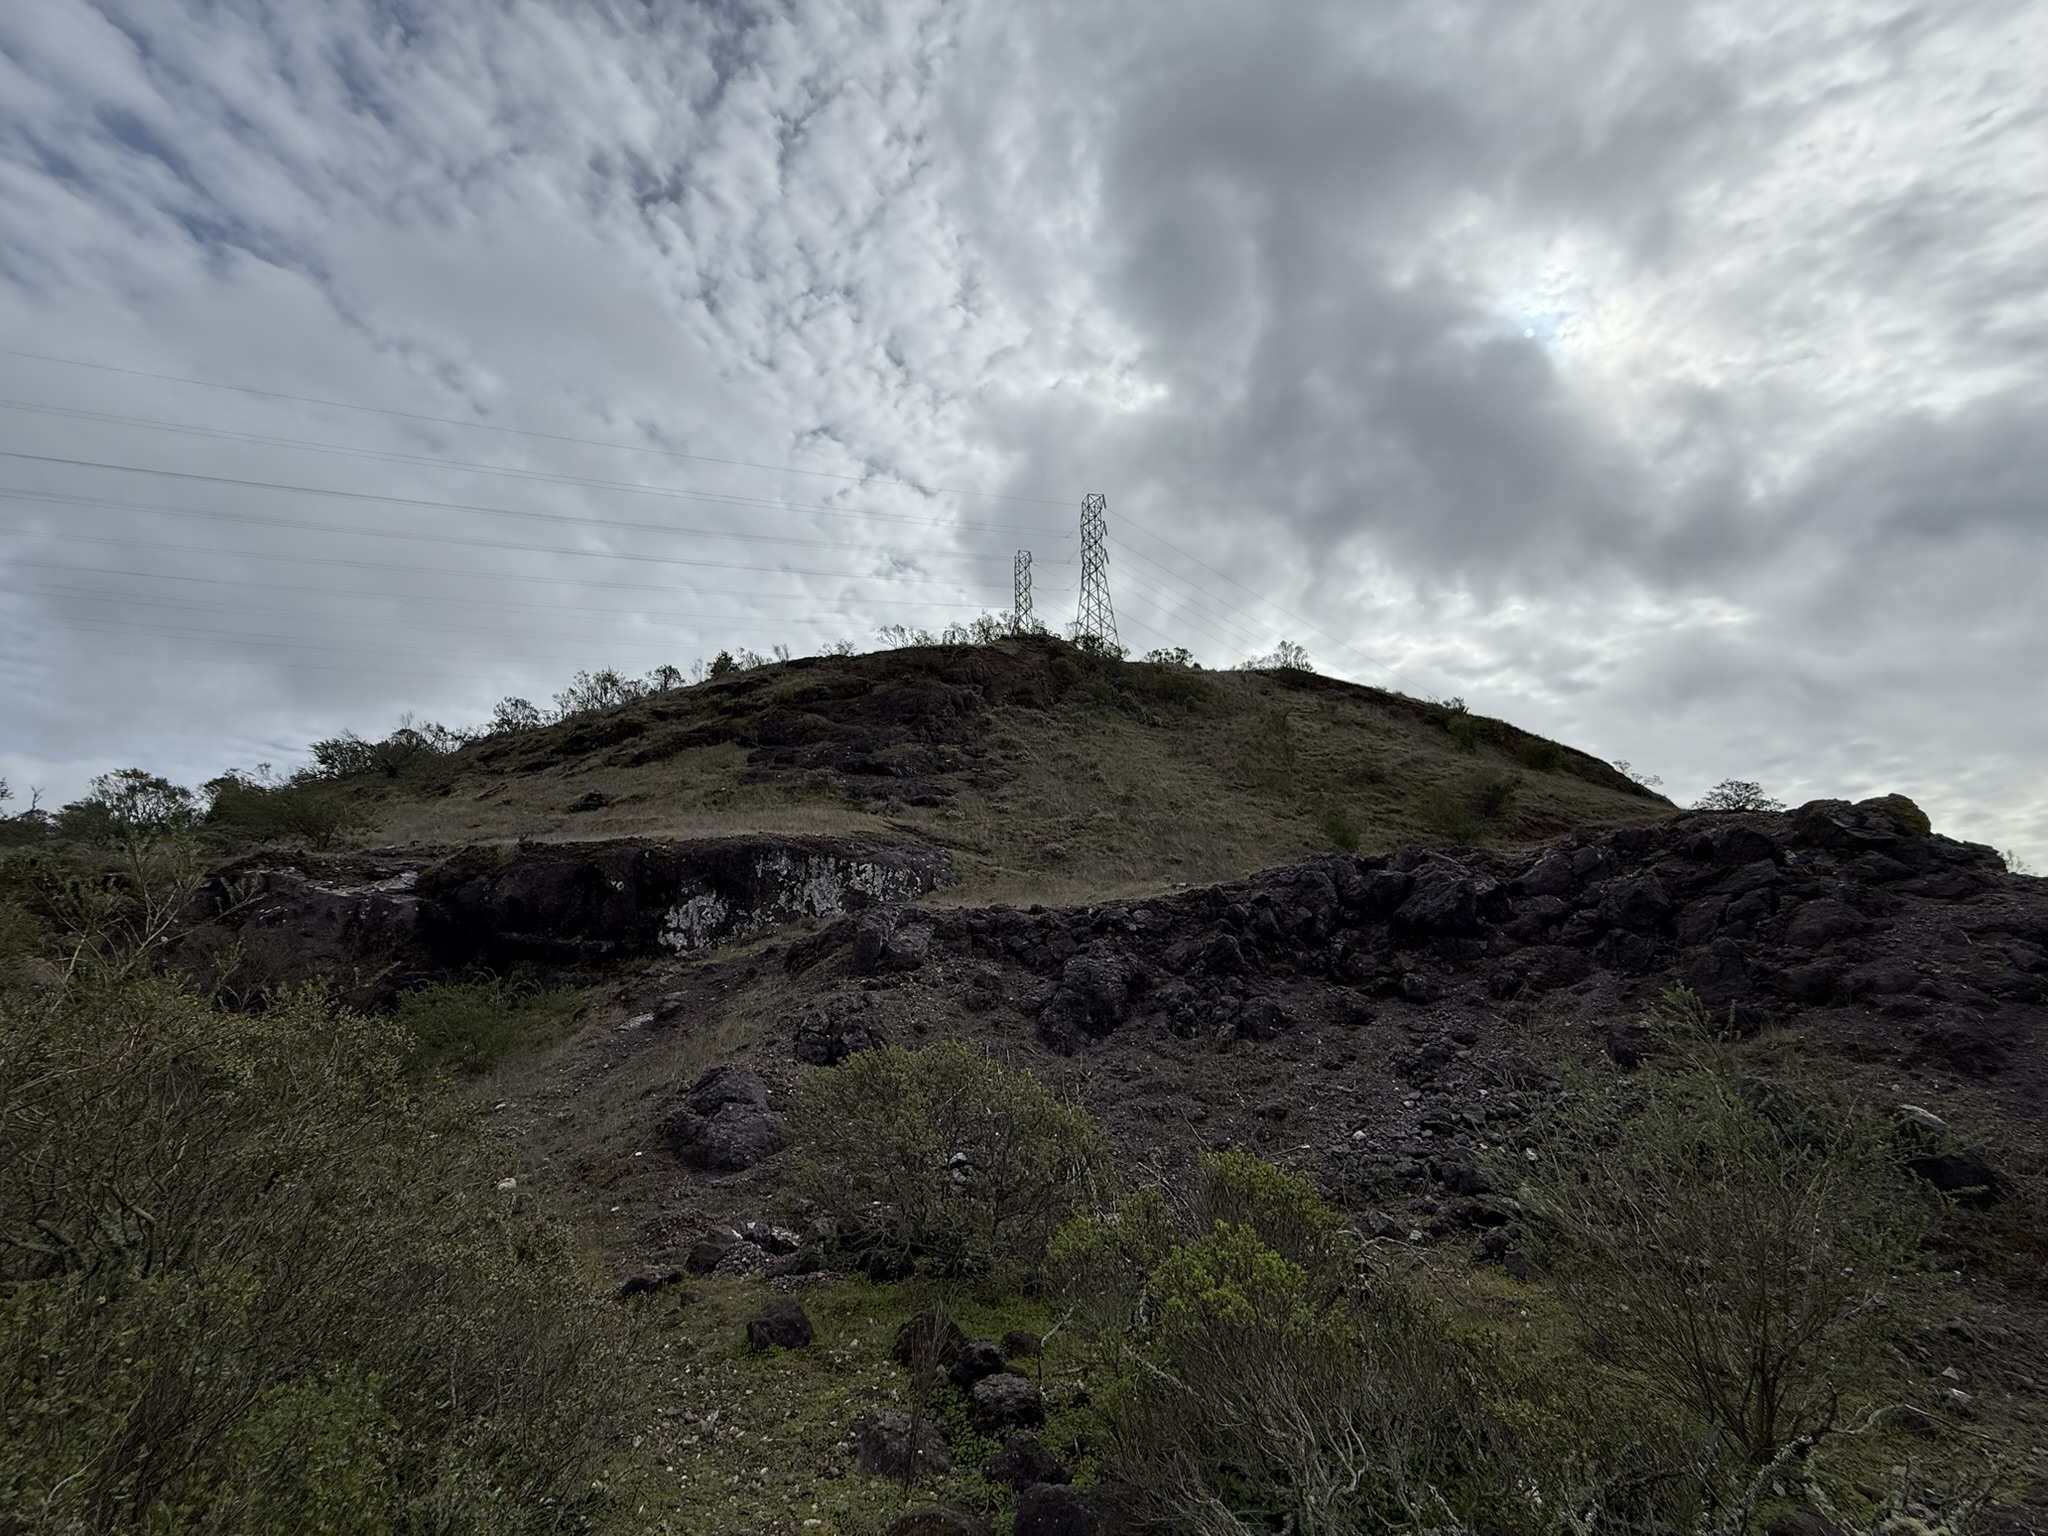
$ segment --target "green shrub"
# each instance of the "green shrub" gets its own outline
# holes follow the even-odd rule
[[[1517,741],[1513,750],[1516,760],[1524,766],[1538,772],[1556,772],[1563,766],[1565,756],[1563,747],[1557,742],[1534,736],[1524,736]]]
[[[1087,1200],[1106,1169],[1107,1142],[1083,1108],[1061,1101],[1029,1072],[1004,1068],[962,1044],[949,1043],[914,1052],[893,1047],[859,1053],[836,1066],[808,1072],[798,1085],[789,1113],[796,1190],[839,1224],[843,1244],[859,1254],[925,1260],[944,1273],[999,1273],[1018,1278],[1038,1270],[1054,1231]]]
[[[444,1068],[469,1075],[481,1072],[509,1056],[546,1045],[563,1036],[582,1010],[582,998],[572,990],[543,988],[530,973],[519,972],[509,977],[482,976],[430,984],[400,997],[395,1020],[415,1042],[410,1061],[415,1070]]]
[[[1269,1530],[1336,1532],[1541,1528],[1541,1500],[1479,1392],[1480,1362],[1396,1281],[1382,1275],[1365,1289],[1338,1283],[1337,1218],[1305,1181],[1236,1151],[1204,1158],[1193,1179],[1163,1192],[1184,1223],[1212,1218],[1156,1257],[1124,1326],[1096,1333],[1105,1475],[1119,1486],[1139,1526],[1222,1534]],[[1076,1298],[1118,1289],[1123,1266],[1160,1240],[1156,1222],[1129,1223],[1121,1210],[1115,1219],[1070,1224],[1057,1247],[1080,1267],[1068,1280]]]
[[[204,823],[206,830],[228,842],[295,843],[316,850],[326,850],[366,823],[362,812],[338,791],[320,782],[266,783],[237,774],[229,774],[208,783],[212,798]]]
[[[316,991],[278,998],[262,1016],[221,1014],[166,979],[123,980],[112,965],[57,990],[0,996],[0,1337],[0,1530],[533,1531],[558,1529],[586,1501],[605,1426],[598,1386],[606,1363],[586,1278],[557,1233],[489,1198],[503,1163],[454,1103],[407,1088],[400,1069],[410,1042],[393,1024],[331,1009]]]

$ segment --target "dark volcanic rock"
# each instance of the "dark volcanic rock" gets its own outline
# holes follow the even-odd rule
[[[987,1469],[988,1479],[1008,1486],[1020,1492],[1035,1484],[1064,1484],[1071,1481],[1071,1473],[1040,1442],[1032,1432],[1019,1430],[1005,1437],[1000,1450]]]
[[[1853,909],[1839,900],[1823,898],[1799,904],[1787,921],[1782,941],[1789,947],[1807,949],[1817,948],[1832,940],[1866,932],[1870,923]]]
[[[859,1416],[850,1427],[854,1461],[858,1469],[871,1475],[897,1479],[942,1474],[952,1469],[951,1457],[937,1427],[928,1418],[914,1423],[909,1415],[899,1410],[881,1409]]]
[[[1066,961],[1058,986],[1039,1014],[1039,1036],[1049,1046],[1062,1054],[1070,1054],[1087,1040],[1105,1035],[1116,1028],[1140,979],[1137,969],[1124,955],[1107,949],[1076,955]]]
[[[1043,1483],[1023,1489],[1019,1497],[1013,1530],[1014,1536],[1099,1536],[1105,1524],[1094,1497],[1060,1484]]]
[[[808,1346],[814,1338],[813,1326],[803,1308],[792,1299],[782,1297],[768,1301],[757,1316],[747,1324],[748,1346],[757,1352],[773,1347],[789,1349]]]
[[[1418,943],[1439,935],[1463,935],[1477,930],[1477,888],[1473,878],[1455,865],[1434,865],[1417,872],[1410,893],[1393,915],[1397,931],[1407,942]]]
[[[975,1384],[970,1393],[970,1417],[977,1431],[986,1434],[998,1434],[1011,1429],[1038,1427],[1044,1423],[1045,1410],[1039,1389],[1025,1377],[1007,1373],[1001,1373],[984,1378]]]
[[[975,1383],[1005,1370],[1004,1359],[997,1345],[989,1339],[971,1339],[962,1348],[953,1361],[947,1374],[953,1385],[964,1390],[972,1388]]]
[[[1952,1151],[1912,1157],[1907,1163],[1913,1173],[1959,1203],[1976,1207],[1987,1207],[1997,1202],[2003,1192],[2004,1182],[2000,1174],[1981,1153],[1972,1151]]]
[[[872,1015],[869,994],[863,992],[803,1020],[796,1029],[792,1050],[797,1060],[813,1066],[832,1066],[861,1051],[879,1048],[887,1043],[886,1034]]]
[[[987,1520],[977,1514],[949,1507],[934,1506],[905,1512],[896,1516],[883,1529],[883,1536],[994,1536],[994,1529]]]
[[[948,856],[929,845],[878,839],[753,837],[670,844],[631,840],[597,844],[528,844],[507,860],[499,849],[465,851],[421,873],[417,883],[422,936],[444,965],[577,961],[707,949],[779,921],[833,916],[923,894],[949,878]]]
[[[675,1115],[668,1125],[668,1142],[678,1158],[689,1166],[715,1171],[742,1171],[781,1150],[783,1143],[782,1119],[770,1110],[767,1091],[758,1074],[746,1066],[728,1065],[711,1069],[692,1086],[685,1109]]]

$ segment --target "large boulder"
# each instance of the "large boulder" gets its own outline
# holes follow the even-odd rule
[[[1432,937],[1470,934],[1477,930],[1477,886],[1473,878],[1456,865],[1430,865],[1416,872],[1410,892],[1393,915],[1397,934],[1406,942],[1423,942]]]
[[[712,1068],[694,1083],[684,1107],[668,1123],[668,1141],[675,1154],[684,1164],[709,1171],[744,1171],[783,1148],[782,1119],[771,1111],[766,1086],[752,1069],[738,1064]]]
[[[1015,1429],[1040,1427],[1045,1421],[1045,1409],[1039,1389],[1025,1377],[1005,1372],[989,1376],[976,1383],[969,1393],[971,1421],[978,1433],[997,1435]]]
[[[797,1302],[787,1297],[778,1297],[767,1302],[756,1317],[748,1323],[746,1332],[750,1349],[758,1352],[773,1348],[793,1349],[810,1345],[814,1336],[813,1327],[805,1311]]]
[[[1100,1536],[1106,1523],[1098,1509],[1095,1497],[1061,1484],[1042,1483],[1025,1489],[1020,1494],[1013,1526],[1013,1536]]]
[[[871,1475],[899,1479],[943,1474],[952,1470],[952,1461],[937,1426],[927,1419],[915,1420],[901,1410],[881,1409],[861,1415],[851,1426],[852,1455],[858,1469]]]
[[[1108,1034],[1121,1022],[1130,998],[1142,983],[1138,968],[1124,955],[1104,947],[1070,957],[1063,967],[1060,983],[1039,1013],[1039,1037],[1060,1055],[1072,1054],[1084,1041]]]
[[[988,1479],[1008,1486],[1020,1493],[1036,1484],[1065,1484],[1071,1482],[1071,1472],[1047,1450],[1032,1432],[1020,1430],[1006,1436],[997,1455],[988,1466],[986,1473]]]

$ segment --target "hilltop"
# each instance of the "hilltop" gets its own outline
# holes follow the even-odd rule
[[[1234,878],[1330,847],[1386,851],[1414,842],[1514,847],[1577,829],[1651,825],[1672,815],[1672,804],[1595,757],[1466,710],[1292,670],[1211,672],[1172,664],[1128,662],[1041,636],[978,645],[937,646],[775,663],[419,758],[390,776],[371,770],[346,781],[363,822],[359,840],[384,847],[446,847],[491,841],[706,838],[745,833],[917,836],[949,851],[957,874],[949,900],[1078,901]]]

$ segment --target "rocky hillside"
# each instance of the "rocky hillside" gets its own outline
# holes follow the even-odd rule
[[[911,1197],[818,1195],[820,1085],[866,1083],[862,1063],[954,1062],[979,1124],[1031,1113],[1036,1137],[1100,1138],[1105,1158],[1044,1199],[1136,1245],[1148,1191],[1196,1189],[1232,1169],[1323,1237],[1283,1258],[1286,1221],[1255,1263],[1314,1292],[1353,1351],[1373,1305],[1393,1305],[1416,1379],[1479,1381],[1499,1397],[1458,1478],[1559,1439],[1544,1488],[1585,1461],[1615,1478],[1563,1524],[1534,1482],[1497,1481],[1495,1506],[1530,1531],[1675,1530],[1766,1536],[2018,1536],[2048,1529],[2048,884],[1935,831],[1910,800],[1817,801],[1792,811],[1683,814],[1604,763],[1445,706],[1287,673],[1213,675],[1089,656],[1053,641],[798,661],[503,735],[323,786],[349,799],[375,847],[244,848],[194,886],[175,922],[143,902],[184,981],[156,1006],[214,1009],[223,1042],[298,1021],[367,1041],[387,1019],[405,1062],[344,1086],[423,1140],[468,1158],[432,1207],[524,1264],[588,1255],[605,1272],[575,1305],[544,1314],[589,1330],[552,1354],[562,1375],[600,1341],[559,1478],[590,1482],[577,1519],[604,1531],[1094,1536],[1172,1505],[1147,1468],[1171,1463],[1191,1430],[1151,1429],[1165,1463],[1132,1452],[1134,1361],[1161,1362],[1170,1338],[1143,1324],[1079,1320],[1042,1231],[1022,1271],[856,1236]],[[1824,1480],[1715,1439],[1700,1395],[1656,1398],[1652,1366],[1574,1307],[1572,1257],[1530,1171],[1569,1146],[1560,1117],[1591,1107],[1617,1138],[1691,1066],[1671,1013],[1719,1053],[1724,1109],[1789,1160],[1864,1159],[1836,1186],[1906,1234],[1880,1260],[1882,1288],[1828,1325],[1854,1355],[1860,1430],[1827,1405],[1792,1450],[1843,1453]],[[888,1160],[950,1199],[983,1177],[959,1123],[900,1126],[843,1090],[839,1155]],[[1237,1511],[1206,1530],[1309,1529],[1297,1513],[1259,1513],[1287,1480],[1239,1485],[1238,1429],[1207,1491]],[[1202,1246],[1199,1218],[1138,1268],[1161,1295]],[[107,1078],[197,1103],[173,1061]],[[1676,1132],[1679,1184],[1708,1162],[1711,1126]],[[1494,1529],[1415,1507],[1382,1528]],[[1243,1365],[1178,1397],[1200,1421]],[[1308,1290],[1253,1353],[1290,1349]],[[269,1148],[287,1133],[239,1107],[235,1123]],[[1796,1291],[1825,1247],[1787,1250]]]
[[[1456,708],[1293,671],[1212,673],[1179,666],[1121,662],[1039,636],[984,646],[929,647],[845,657],[803,658],[656,694],[540,729],[500,735],[346,781],[370,845],[445,848],[495,841],[705,837],[756,833],[916,835],[952,856],[959,900],[1077,901],[1236,877],[1334,845],[1384,851],[1415,841],[1514,847],[1580,827],[1652,825],[1673,813],[1671,804],[1590,755]]]

